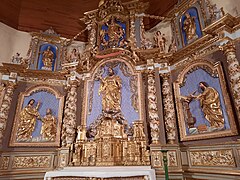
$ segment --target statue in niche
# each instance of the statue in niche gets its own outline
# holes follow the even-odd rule
[[[108,71],[108,76],[104,78],[101,78],[101,84],[98,92],[100,96],[101,93],[102,95],[102,109],[104,112],[108,112],[112,113],[119,112],[121,109],[121,92],[122,82],[120,77],[115,75],[114,72],[115,71],[111,68],[109,68]]]
[[[163,34],[159,31],[157,31],[154,37],[154,39],[158,48],[160,49],[160,52],[165,52],[166,42],[165,34]]]
[[[220,103],[219,93],[214,88],[210,87],[209,86],[206,82],[200,82],[199,85],[202,91],[202,93],[196,96],[192,95],[190,95],[191,97],[200,101],[200,104],[205,117],[207,121],[209,121],[211,128],[213,128],[222,129],[224,126],[224,120],[222,111]]]
[[[52,69],[52,65],[54,58],[54,53],[50,50],[50,46],[49,46],[46,48],[48,49],[42,52],[40,52],[42,55],[42,59],[43,65],[42,69],[46,70],[50,70]]]
[[[107,33],[109,37],[109,43],[108,43],[110,47],[123,47],[125,45],[124,34],[125,36],[125,31],[119,24],[115,22],[114,18],[112,18],[110,23],[106,23],[106,24],[108,28]]]
[[[31,99],[28,103],[28,104],[20,113],[20,119],[17,132],[17,141],[31,141],[32,139],[32,134],[35,128],[36,120],[39,119],[40,119],[40,115],[38,111],[40,104],[40,102],[38,102],[36,107],[34,107],[35,100],[33,99]]]
[[[43,139],[49,141],[55,141],[56,137],[56,133],[57,127],[56,128],[57,124],[56,126],[57,122],[57,119],[52,115],[52,111],[49,107],[46,111],[46,115],[42,120],[42,125],[41,132],[40,132],[42,136]]]
[[[79,53],[78,53],[76,48],[73,48],[69,56],[70,63],[71,62],[76,62],[79,58]]]
[[[194,40],[198,38],[197,34],[196,33],[196,27],[195,18],[197,17],[191,17],[189,13],[187,11],[185,14],[186,18],[183,23],[183,30],[184,30],[186,34],[187,42],[190,43]]]

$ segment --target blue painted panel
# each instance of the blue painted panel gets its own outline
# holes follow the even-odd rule
[[[201,93],[201,89],[199,87],[199,82],[205,82],[211,87],[218,91],[220,98],[220,102],[223,114],[224,120],[224,128],[226,129],[230,129],[230,126],[225,104],[224,101],[222,92],[219,80],[219,78],[217,78],[210,76],[207,72],[202,69],[198,69],[187,75],[186,81],[184,86],[180,88],[180,95],[183,96],[188,96],[197,90],[198,91],[194,94],[197,95]],[[192,116],[196,118],[197,122],[196,120],[195,127],[196,127],[201,124],[205,124],[208,126],[210,126],[209,122],[205,119],[204,114],[201,108],[200,103],[198,100],[193,100],[190,104],[190,109]],[[187,134],[189,134],[188,127],[186,123]]]
[[[28,102],[32,99],[36,100],[34,106],[36,107],[37,102],[41,102],[41,103],[40,107],[38,111],[39,111],[41,117],[43,118],[46,114],[46,111],[49,107],[52,111],[52,113],[57,119],[58,117],[59,103],[59,99],[58,99],[52,94],[44,91],[40,91],[35,93],[30,96],[24,98],[24,103],[23,101],[22,109],[27,106]],[[32,137],[35,138],[40,136],[41,126],[42,128],[42,122],[39,120],[36,121],[35,129],[32,134]],[[58,119],[57,120],[58,122]]]
[[[118,65],[117,67],[113,68],[116,75],[120,77],[122,81],[122,87],[121,94],[122,92],[121,107],[122,113],[125,118],[128,122],[129,124],[136,120],[138,120],[140,116],[139,117],[139,113],[135,111],[131,103],[131,97],[132,93],[131,93],[129,81],[130,77],[125,77]],[[94,81],[93,90],[93,101],[91,114],[88,114],[87,117],[87,125],[88,125],[95,121],[97,118],[102,112],[102,97],[98,95],[98,91],[100,86],[100,81]],[[102,75],[103,78],[107,76],[107,68],[105,65],[104,69],[105,69],[103,76]],[[89,96],[88,99],[89,101]]]

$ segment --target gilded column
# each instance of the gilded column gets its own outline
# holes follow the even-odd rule
[[[64,115],[62,131],[62,138],[61,136],[62,142],[62,147],[68,147],[73,143],[75,138],[76,124],[76,114],[77,104],[76,106],[77,98],[77,92],[78,81],[76,80],[69,80],[69,83],[67,89],[67,95],[65,103]]]
[[[237,111],[239,120],[240,118],[240,67],[239,62],[237,59],[236,54],[236,50],[235,46],[232,42],[228,42],[223,48],[223,50],[227,58],[228,68],[228,72],[230,79],[230,83],[232,94],[233,92],[234,101]]]
[[[88,36],[89,44],[90,44],[92,49],[95,47],[96,43],[96,36],[97,38],[96,31],[96,19],[92,19],[91,22],[86,26],[88,26],[88,30],[90,31]]]
[[[160,124],[158,113],[157,105],[156,88],[155,78],[155,74],[154,70],[148,70],[148,106],[149,116],[151,132],[152,143],[155,144],[159,144],[160,132],[159,126]]]
[[[134,12],[131,12],[130,15],[130,39],[132,42],[134,46],[135,47],[136,47],[136,43],[135,30],[135,16]]]
[[[174,106],[172,90],[169,82],[170,74],[168,73],[163,73],[165,74],[161,74],[162,80],[163,78],[162,90],[163,96],[164,114],[164,118],[167,135],[167,140],[169,144],[174,144],[176,139],[176,129],[175,122],[176,122]]]
[[[145,46],[144,39],[145,41],[144,32],[145,34],[145,29],[143,21],[143,17],[140,17],[140,33],[141,47],[144,48]]]
[[[4,96],[3,99],[0,109],[0,146],[2,146],[3,135],[6,127],[6,124],[9,113],[10,108],[13,96],[14,88],[15,90],[16,83],[11,81],[8,81],[6,85],[6,91]]]

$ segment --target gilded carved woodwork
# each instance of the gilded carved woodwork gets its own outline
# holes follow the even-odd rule
[[[13,96],[13,92],[15,88],[16,84],[15,82],[9,81],[8,81],[6,85],[6,91],[1,105],[0,112],[0,146],[1,148],[2,144],[4,133],[6,126],[7,121],[9,112],[10,109]]]
[[[9,167],[10,157],[8,156],[2,156],[0,159],[0,170],[7,170]]]
[[[99,4],[99,9],[87,12],[82,19],[87,27],[70,40],[56,36],[52,38],[42,33],[32,33],[32,40],[27,54],[28,58],[21,64],[10,64],[4,63],[0,68],[0,72],[8,76],[12,71],[18,74],[18,79],[24,82],[41,83],[66,87],[66,98],[63,118],[61,134],[61,143],[56,161],[52,155],[30,155],[8,154],[1,157],[0,169],[4,171],[11,170],[29,171],[35,168],[51,168],[54,160],[59,168],[70,166],[147,166],[158,169],[158,174],[162,174],[163,162],[163,156],[160,149],[172,147],[167,153],[168,165],[173,172],[178,171],[184,173],[179,159],[184,157],[176,150],[179,146],[181,151],[187,153],[184,166],[190,171],[195,168],[201,171],[204,167],[219,168],[229,167],[238,169],[239,164],[235,158],[240,151],[238,147],[221,149],[196,150],[195,143],[192,151],[190,142],[172,146],[176,142],[176,132],[180,132],[181,141],[198,140],[200,144],[202,139],[231,136],[235,139],[237,132],[230,100],[227,94],[226,82],[220,64],[214,64],[198,58],[210,55],[219,50],[219,45],[230,39],[223,36],[226,32],[232,35],[239,29],[239,18],[226,14],[218,20],[212,6],[209,2],[206,5],[204,0],[198,0],[182,1],[168,14],[167,18],[144,14],[148,4],[138,0],[130,2],[122,3],[118,0],[108,0]],[[202,69],[212,76],[219,79],[222,90],[231,128],[227,131],[215,132],[193,136],[186,134],[186,126],[190,126],[191,115],[189,104],[183,104],[180,100],[180,88],[184,86],[188,75],[198,69]],[[154,48],[148,49],[144,43],[144,29],[143,18],[148,17],[172,22],[172,29],[176,43],[181,43],[181,30],[178,25],[179,21],[178,16],[183,14],[197,2],[199,13],[202,18],[201,22],[208,26],[202,26],[203,36],[185,47],[166,53],[160,53],[160,49]],[[93,136],[89,137],[87,120],[89,114],[94,113],[94,91],[99,88],[93,87],[96,80],[102,87],[108,76],[116,84],[123,86],[119,79],[114,81],[104,71],[105,66],[112,68],[119,66],[121,73],[129,79],[129,90],[131,94],[128,100],[130,104],[139,115],[139,119],[135,119],[132,126],[128,126],[123,115],[119,113],[115,114],[111,111],[119,110],[126,104],[121,104],[121,99],[124,95],[119,87],[114,93],[117,97],[111,99],[106,97],[101,100],[103,104],[111,103],[105,101],[118,101],[116,106],[111,109],[103,108],[103,113],[98,116],[93,124]],[[52,72],[29,69],[34,57],[38,56],[38,49],[40,41],[48,43],[59,43],[62,48],[60,54],[62,70],[58,72]],[[238,116],[240,109],[240,100],[239,77],[240,71],[234,44],[228,43],[220,48],[226,54],[231,88]],[[111,26],[115,26],[108,34],[119,36],[118,26],[115,20],[126,20],[126,44],[122,47],[113,47],[99,52],[100,32],[101,25],[112,20]],[[67,61],[65,50],[84,30],[88,30],[88,42],[84,51],[74,62]],[[2,140],[15,84],[6,86],[6,91],[0,111],[0,143]],[[162,102],[158,99],[157,88],[158,84],[155,70],[158,66],[161,72]],[[174,99],[171,84],[171,74],[181,71],[174,85]],[[68,179],[93,179],[98,180],[99,178],[89,177],[53,177],[57,180]],[[162,107],[165,126],[161,124],[159,116]],[[144,179],[148,177],[122,177],[122,179]],[[83,90],[78,90],[79,80],[83,81]],[[142,77],[143,73],[147,77],[145,86],[141,86],[144,81]],[[161,136],[166,133],[167,147]],[[147,128],[149,128],[151,137],[147,138]],[[174,102],[177,106],[177,119],[174,108]],[[238,142],[230,142],[231,146],[237,146]],[[148,139],[152,139],[151,144],[148,148]],[[81,114],[81,119],[77,119],[77,113]],[[179,130],[176,123],[176,118],[179,122]],[[117,178],[100,178],[112,180]],[[81,105],[80,112],[76,108]],[[107,88],[112,88],[110,82]],[[16,135],[16,129],[11,133]],[[149,121],[144,123],[145,117]],[[146,111],[144,102],[147,102]],[[146,87],[146,94],[143,94],[144,90]],[[187,111],[189,116],[183,114]],[[104,98],[103,92],[99,93]],[[141,39],[137,43],[137,38]],[[77,93],[82,93],[79,97]],[[33,146],[29,143],[28,147]]]
[[[151,153],[151,165],[155,168],[159,168],[163,167],[163,155],[161,151],[159,150],[152,150]],[[171,167],[177,167],[178,165],[177,156],[177,152],[172,150],[167,152],[168,166]]]
[[[238,60],[237,59],[236,54],[236,50],[234,45],[232,42],[228,42],[223,48],[223,50],[227,58],[228,68],[228,74],[229,72],[231,90],[233,94],[233,97],[236,108],[237,110],[239,120],[240,118],[240,65]]]
[[[51,167],[52,157],[50,156],[14,156],[13,159],[12,168],[15,169],[32,168],[49,168]]]
[[[160,123],[158,114],[157,103],[156,88],[155,75],[155,71],[153,70],[149,70],[148,73],[148,105],[149,117],[151,132],[152,143],[154,144],[158,144],[159,143],[160,129],[159,130]]]
[[[173,144],[175,143],[176,139],[176,122],[174,106],[172,89],[169,82],[170,78],[170,74],[168,73],[164,73],[166,74],[161,74],[162,80],[163,78],[162,89],[163,97],[164,115],[165,124],[167,135],[167,137],[168,143]]]
[[[174,86],[175,96],[177,107],[177,112],[179,124],[180,137],[182,141],[188,140],[203,139],[216,137],[231,136],[237,134],[236,127],[234,120],[232,109],[229,97],[227,92],[223,71],[220,63],[215,63],[215,64],[209,61],[205,60],[198,59],[198,61],[194,63],[192,63],[186,66],[178,76],[177,80],[174,82]],[[180,88],[185,85],[185,82],[188,75],[199,69],[201,69],[208,73],[211,77],[219,78],[219,85],[220,85],[223,96],[223,102],[227,108],[226,113],[227,113],[227,117],[230,126],[229,129],[223,129],[223,131],[214,131],[207,133],[203,133],[202,132],[201,128],[200,131],[202,133],[193,134],[187,134],[187,130],[188,128],[192,128],[190,124],[186,124],[186,122],[190,122],[188,121],[190,120],[185,118],[190,118],[185,116],[186,112],[184,112],[185,107],[182,101],[183,100],[183,96],[181,95]],[[198,107],[201,108],[201,106]]]
[[[63,147],[69,146],[73,143],[75,136],[76,124],[76,120],[77,104],[76,106],[77,98],[77,93],[78,81],[76,80],[71,80],[71,77],[68,82],[67,91],[67,95],[65,103],[64,116],[63,121],[62,134],[61,138]]]
[[[101,122],[96,128],[97,133],[92,141],[87,141],[86,136],[86,130],[84,130],[84,127],[79,129],[76,141],[74,144],[73,158],[71,163],[75,166],[106,166],[123,165],[127,166],[136,165],[149,165],[149,153],[146,147],[146,141],[145,134],[143,130],[144,126],[142,121],[135,121],[133,125],[133,134],[132,138],[127,135],[124,131],[124,125],[117,122],[110,114],[106,114],[103,118]]]
[[[11,137],[9,144],[11,146],[26,146],[30,147],[37,146],[58,146],[60,142],[60,131],[61,127],[63,110],[64,97],[58,90],[48,85],[45,84],[41,85],[33,85],[26,89],[26,91],[20,93],[18,98],[16,112],[13,125]],[[52,115],[52,111],[51,107],[47,107],[44,112],[50,111],[46,109],[50,109],[51,113],[48,114],[48,117],[54,118],[54,121],[49,121],[52,122],[50,124],[46,123],[46,113],[43,117],[42,120],[38,111],[38,108],[42,106],[44,102],[40,103],[39,101],[34,105],[36,99],[31,98],[34,94],[39,93],[45,93],[45,92],[52,95],[52,97],[56,98],[58,102],[56,117]],[[37,126],[36,123],[37,119],[41,119],[42,123],[41,130],[38,135],[33,138],[33,133]],[[50,131],[54,139],[50,139],[46,138],[43,134]],[[54,126],[54,129],[44,130],[44,126],[48,126],[53,128],[52,125]],[[30,97],[30,100],[27,101],[25,100]],[[27,102],[26,106],[22,105]],[[29,103],[33,101],[33,104]]]
[[[196,166],[200,167],[201,166],[205,167],[209,166],[228,167],[234,167],[236,166],[234,158],[233,151],[230,149],[222,149],[218,150],[209,150],[195,151],[191,151],[189,152],[190,160],[192,166]]]

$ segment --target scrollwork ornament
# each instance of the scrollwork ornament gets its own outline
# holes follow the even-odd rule
[[[6,156],[3,156],[0,161],[1,161],[0,165],[1,163],[0,168],[0,169],[5,170],[7,170],[9,166],[9,163],[10,157]]]
[[[236,166],[235,163],[232,150],[228,149],[223,149],[225,150],[210,150],[198,151],[194,151],[190,152],[190,158],[192,166],[209,166],[226,167],[230,167],[228,166],[234,167]]]
[[[3,98],[2,104],[0,108],[0,147],[2,146],[3,134],[6,127],[6,124],[10,108],[12,100],[13,94],[14,88],[15,90],[16,83],[11,81],[8,81],[7,85],[6,86],[6,90],[5,94]]]
[[[227,58],[228,67],[228,71],[229,73],[231,90],[233,94],[234,98],[233,98],[234,100],[238,115],[239,120],[240,118],[240,67],[239,62],[237,59],[236,54],[236,50],[234,45],[232,42],[228,42],[222,49],[224,52]]]
[[[133,43],[133,47],[136,47],[136,43],[135,30],[135,18],[134,14],[131,14],[130,17],[130,38],[133,42],[131,43]]]
[[[13,161],[12,168],[16,169],[23,168],[49,168],[51,165],[51,156],[21,156],[17,156],[13,158]]]
[[[64,147],[69,146],[74,142],[76,125],[76,112],[77,108],[76,104],[77,100],[77,92],[78,81],[76,80],[70,80],[69,82],[69,86],[67,90],[67,95],[65,105],[64,115],[62,133],[62,146]]]
[[[155,82],[155,75],[154,70],[149,70],[148,73],[148,106],[149,116],[151,132],[152,143],[155,144],[159,144],[160,129],[159,128],[160,123],[158,114],[157,103],[156,91]]]
[[[166,73],[161,75],[162,79],[163,77],[162,91],[163,95],[164,113],[165,126],[166,126],[167,137],[168,143],[173,144],[174,144],[176,138],[176,134],[175,117],[175,113],[173,100],[173,96],[171,88],[169,81],[170,75],[169,73]]]

